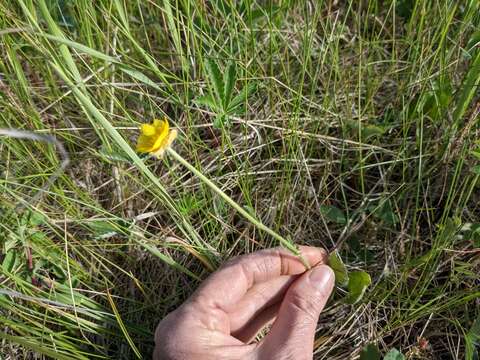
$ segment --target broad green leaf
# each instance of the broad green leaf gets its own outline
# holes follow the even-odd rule
[[[348,254],[349,256],[345,259],[352,259],[352,261],[357,261],[359,260],[363,262],[368,265],[374,263],[376,258],[374,250],[371,250],[361,242],[359,236],[353,233],[347,240],[349,252]],[[353,260],[352,258],[353,255]]]
[[[362,138],[367,139],[374,136],[379,136],[384,134],[386,130],[385,128],[375,125],[368,125],[362,128]]]
[[[433,85],[432,91],[426,94],[424,103],[422,109],[423,114],[427,115],[434,120],[438,120],[442,118],[449,106],[452,100],[452,96],[453,92],[451,84],[448,79],[445,79],[441,81],[435,81]]]
[[[104,239],[109,238],[115,236],[119,234],[125,234],[125,227],[129,227],[127,223],[123,221],[119,221],[123,223],[123,224],[113,221],[104,221],[101,220],[97,221],[89,222],[88,225],[92,232],[95,238],[100,239]]]
[[[45,216],[41,213],[33,209],[28,209],[22,216],[20,222],[20,224],[29,228],[32,226],[37,226],[43,224],[46,220]]]
[[[384,360],[405,360],[405,356],[399,351],[395,348],[393,348],[385,355]]]
[[[346,286],[349,282],[349,276],[346,267],[337,251],[333,251],[329,256],[328,263],[330,267],[331,267],[335,274],[335,280],[336,284],[342,286]]]
[[[257,87],[257,83],[250,82],[247,86],[243,87],[243,88],[240,93],[235,96],[232,100],[229,105],[228,112],[230,114],[234,113],[238,113],[238,109],[240,106],[245,104],[252,93],[256,91]]]
[[[383,221],[387,224],[392,226],[398,223],[398,215],[395,213],[390,200],[386,200],[379,206],[372,205],[367,208],[375,217]]]
[[[206,95],[197,97],[194,101],[199,105],[202,105],[207,107],[214,111],[221,111],[221,106],[218,105],[215,100],[211,95],[212,94],[208,94]]]
[[[320,211],[322,214],[324,216],[329,220],[342,225],[346,224],[347,220],[345,215],[343,211],[340,209],[332,205],[321,205],[320,207]]]
[[[348,288],[348,294],[346,298],[345,297],[345,302],[349,304],[355,304],[361,300],[367,288],[371,283],[371,278],[369,274],[363,271],[357,271],[349,273]]]
[[[213,87],[216,96],[218,101],[223,104],[224,102],[224,85],[220,70],[217,64],[214,60],[209,58],[207,59],[205,64],[209,79]]]
[[[3,239],[3,252],[5,253],[19,245],[20,241],[23,237],[23,236],[16,232],[9,234],[9,236],[6,236],[6,239]]]
[[[480,224],[474,224],[472,227],[469,240],[472,240],[474,245],[476,248],[480,248]]]
[[[475,165],[477,166],[472,167],[472,169],[471,169],[473,173],[480,175],[480,165]]]
[[[105,159],[110,161],[121,162],[125,162],[131,164],[132,164],[132,162],[130,158],[129,158],[123,153],[119,151],[114,151],[116,150],[110,151],[106,146],[102,146],[99,151],[99,154]]]
[[[479,354],[478,350],[480,347],[480,316],[478,316],[474,322],[471,328],[465,336],[465,360],[479,360]]]
[[[372,344],[369,344],[363,348],[360,354],[360,360],[379,360],[381,359],[381,355],[376,345]]]
[[[359,124],[358,121],[348,120],[346,120],[346,125],[357,135],[360,129],[361,133],[362,139],[366,140],[372,137],[383,135],[387,129],[387,127],[384,127],[373,124]]]
[[[31,210],[33,211],[29,211],[26,215],[28,217],[28,221],[29,225],[33,226],[37,226],[45,223],[46,222],[46,218],[45,215],[35,210]]]
[[[232,61],[229,65],[224,75],[224,97],[223,101],[224,101],[223,105],[224,109],[228,109],[230,101],[232,97],[233,92],[236,81],[237,76],[236,71],[236,66],[235,62]]]
[[[47,237],[47,236],[44,232],[40,231],[36,231],[30,235],[30,239],[35,242],[43,241],[48,238]]]
[[[2,268],[3,266],[4,271],[11,272],[15,264],[16,260],[16,256],[17,254],[15,250],[13,249],[9,251],[8,251],[2,263]]]

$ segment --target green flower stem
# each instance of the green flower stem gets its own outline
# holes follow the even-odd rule
[[[309,269],[310,267],[307,261],[303,257],[297,247],[289,241],[265,225],[259,220],[257,219],[232,199],[209,179],[193,166],[174,150],[168,147],[167,152],[174,158],[200,179],[239,213],[258,228],[262,230],[280,242],[283,247],[287,249],[300,259],[306,268]]]

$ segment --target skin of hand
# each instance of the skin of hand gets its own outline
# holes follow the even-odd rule
[[[156,330],[154,360],[200,360],[209,359],[284,360],[288,359],[303,360],[312,359],[315,330],[319,316],[331,293],[334,285],[334,273],[326,264],[328,255],[323,249],[312,247],[300,247],[302,255],[312,267],[308,271],[299,259],[285,250],[278,248],[259,251],[251,254],[234,258],[208,277],[187,301],[161,321]],[[252,341],[260,330],[272,322],[272,326],[268,334],[259,342]]]

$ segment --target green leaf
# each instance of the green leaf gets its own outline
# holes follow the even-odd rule
[[[444,79],[433,82],[433,87],[431,91],[425,95],[424,99],[424,103],[422,109],[423,114],[430,116],[434,121],[441,119],[445,113],[449,106],[452,100],[452,96],[453,92],[451,84],[448,79]]]
[[[367,139],[371,137],[378,136],[380,136],[384,134],[386,130],[385,128],[375,125],[368,125],[362,128],[362,138]]]
[[[106,160],[118,162],[123,162],[127,163],[132,164],[132,163],[131,159],[121,152],[120,151],[110,150],[105,146],[102,146],[99,151],[99,154]]]
[[[226,123],[228,119],[226,115],[224,114],[218,114],[215,118],[214,120],[213,127],[217,129],[219,129],[223,128]]]
[[[250,82],[247,86],[243,87],[243,88],[239,94],[234,97],[230,103],[227,111],[229,114],[233,113],[238,112],[240,106],[245,104],[252,93],[256,91],[257,87],[257,83]]]
[[[17,232],[15,232],[10,234],[5,238],[7,239],[2,239],[3,241],[3,252],[6,253],[10,250],[16,248],[14,247],[18,246],[23,236]]]
[[[13,250],[8,251],[2,263],[2,268],[3,266],[4,271],[11,272],[15,264],[16,260],[16,255],[17,255],[16,251],[12,249]]]
[[[385,355],[384,360],[405,360],[405,356],[399,351],[395,348],[393,348]]]
[[[215,100],[210,93],[206,95],[197,97],[195,100],[195,102],[196,104],[205,106],[210,109],[216,111],[221,111],[221,107],[217,104]]]
[[[29,220],[29,224],[33,226],[37,226],[45,223],[46,221],[46,216],[41,213],[37,211],[31,211],[30,213]]]
[[[358,121],[348,120],[348,118],[345,122],[348,127],[354,134],[358,134],[359,130],[361,131],[361,135],[362,139],[366,140],[372,137],[378,137],[384,134],[388,128],[388,126],[381,126],[373,124],[361,124],[360,125]]]
[[[375,261],[375,252],[369,249],[364,244],[360,242],[360,238],[357,234],[353,234],[348,237],[347,241],[349,252],[347,257],[346,255],[346,261],[350,262],[361,261],[368,265],[369,264],[373,264]]]
[[[381,355],[376,345],[372,344],[369,344],[363,348],[360,354],[360,360],[379,360],[381,359]]]
[[[220,70],[216,62],[212,59],[207,59],[206,64],[205,64],[208,76],[211,83],[213,87],[215,94],[217,98],[217,103],[224,104],[224,85]]]
[[[119,234],[125,234],[125,227],[128,227],[128,223],[124,221],[105,221],[99,220],[88,223],[88,225],[93,234],[96,239],[104,239],[109,238],[115,236]]]
[[[474,322],[471,328],[465,336],[465,360],[479,360],[479,355],[478,349],[480,346],[480,316],[478,316]]]
[[[471,169],[473,173],[480,175],[480,165],[475,165],[477,166],[472,167],[472,169]]]
[[[371,283],[371,278],[369,274],[363,271],[357,271],[349,273],[348,290],[348,294],[346,298],[345,297],[345,302],[349,304],[355,304],[361,300],[367,288]]]
[[[342,225],[346,224],[347,222],[346,216],[342,210],[332,205],[321,205],[320,207],[320,211],[323,216],[324,216],[329,220]]]
[[[224,75],[224,86],[225,84],[224,93],[224,97],[223,101],[224,101],[223,105],[224,109],[228,109],[230,100],[231,100],[233,92],[237,77],[236,68],[236,64],[232,61],[229,65]]]
[[[349,282],[349,276],[346,267],[337,251],[333,251],[329,256],[328,263],[330,267],[331,267],[335,274],[335,280],[336,284],[342,286],[346,286]]]
[[[469,240],[473,241],[473,243],[476,248],[480,248],[480,224],[476,223],[478,224],[473,224],[469,233],[466,234],[466,239]]]
[[[383,221],[387,224],[392,226],[398,223],[399,222],[398,217],[398,216],[394,211],[390,200],[386,200],[379,206],[372,205],[367,208],[375,217]]]

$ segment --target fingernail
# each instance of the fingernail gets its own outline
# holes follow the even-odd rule
[[[309,275],[309,279],[312,285],[318,289],[324,291],[333,288],[334,278],[334,274],[331,268],[325,265],[321,265],[314,267],[311,271]]]

